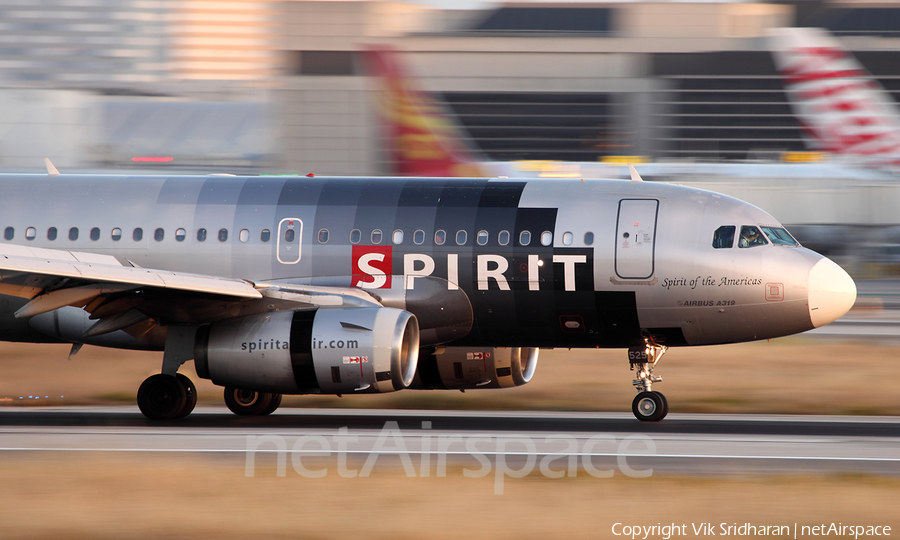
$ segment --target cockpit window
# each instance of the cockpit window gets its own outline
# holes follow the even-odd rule
[[[800,244],[783,228],[761,226],[762,229],[765,234],[774,245],[782,245],[797,246]]]
[[[722,226],[715,231],[712,243],[712,247],[717,249],[728,248],[732,248],[734,243],[734,238],[736,227],[734,226]]]
[[[745,226],[747,225],[741,227],[739,243],[739,248],[747,248],[764,245],[768,243],[762,235],[757,227],[753,226]]]

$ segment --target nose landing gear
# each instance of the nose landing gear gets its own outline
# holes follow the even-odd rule
[[[662,378],[653,374],[654,367],[667,350],[666,346],[656,344],[651,337],[646,337],[644,347],[631,347],[628,352],[630,367],[632,371],[637,371],[636,377],[632,384],[636,387],[638,393],[632,404],[632,412],[639,421],[660,421],[668,414],[668,402],[662,393],[652,390],[652,384],[656,382],[662,382]]]

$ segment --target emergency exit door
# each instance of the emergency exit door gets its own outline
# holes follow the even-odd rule
[[[659,201],[654,199],[622,199],[619,204],[616,240],[615,271],[618,277],[628,279],[648,279],[654,274],[654,267],[656,226]]]
[[[278,262],[285,264],[295,264],[300,261],[301,253],[301,246],[303,227],[302,221],[296,218],[286,218],[279,221],[278,234],[276,242],[276,254]]]

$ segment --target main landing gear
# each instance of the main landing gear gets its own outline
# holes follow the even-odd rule
[[[275,411],[280,405],[282,401],[282,394],[277,394],[226,387],[224,391],[224,399],[226,404],[231,411],[238,415],[252,415],[261,416],[268,415]]]
[[[193,382],[187,377],[177,372],[180,366],[187,360],[193,358],[193,347],[196,327],[170,327],[167,332],[161,372],[146,379],[140,386],[137,396],[137,402],[140,410],[150,420],[170,420],[184,418],[192,412],[197,402],[197,391]]]
[[[197,402],[197,389],[188,377],[176,372],[184,362],[193,358],[197,327],[170,326],[167,330],[161,373],[149,377],[140,386],[137,397],[139,409],[150,420],[170,420],[184,418],[192,412]],[[271,393],[227,387],[224,394],[226,404],[231,411],[239,415],[269,415],[279,407],[282,401],[282,395]]]
[[[192,380],[178,372],[176,375],[158,374],[151,376],[143,382],[138,391],[137,400],[139,409],[149,420],[171,420],[184,418],[192,412],[197,402],[197,392]],[[231,411],[238,415],[251,415],[262,416],[272,414],[282,403],[282,395],[227,387],[224,392],[225,403]]]
[[[150,377],[143,382],[138,391],[137,400],[139,408],[146,417],[152,420],[166,420],[183,418],[192,412],[197,402],[197,391],[192,381],[187,377],[181,374],[170,375],[164,374],[158,374]]]
[[[662,382],[662,378],[653,374],[654,367],[667,350],[666,346],[656,344],[651,337],[646,337],[644,347],[631,347],[628,352],[630,366],[632,371],[637,371],[637,376],[633,383],[638,392],[632,404],[632,412],[639,421],[660,421],[668,414],[668,402],[662,393],[652,390],[652,384],[656,382]]]

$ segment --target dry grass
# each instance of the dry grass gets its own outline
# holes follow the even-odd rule
[[[845,414],[900,415],[900,398],[874,389],[874,381],[900,380],[900,347],[865,343],[851,343],[796,337],[756,343],[670,350],[657,369],[666,382],[656,387],[667,395],[673,412]],[[417,392],[410,391],[374,396],[306,396],[286,397],[284,406],[418,408],[628,411],[634,392],[624,350],[563,350],[542,350],[536,377],[529,385],[516,389],[458,392],[435,391]],[[56,345],[0,344],[0,398],[10,397],[15,400],[0,405],[134,403],[135,392],[143,379],[159,370],[161,353],[130,352],[87,347],[72,361],[67,361],[68,346]],[[201,402],[221,404],[221,389],[195,376],[191,361],[181,369],[197,383]],[[40,395],[42,400],[18,400],[18,396]]]
[[[376,468],[371,477],[344,479],[333,474],[321,479],[305,479],[289,470],[286,478],[277,478],[273,469],[258,469],[255,478],[245,478],[242,459],[173,455],[154,460],[123,454],[6,454],[0,466],[0,538],[109,539],[168,538],[364,538],[386,539],[451,538],[612,538],[610,527],[617,522],[648,525],[697,523],[814,524],[837,522],[851,524],[900,526],[895,506],[900,480],[848,475],[781,476],[722,478],[665,477],[596,479],[582,474],[575,478],[549,479],[536,474],[522,479],[507,479],[505,495],[493,496],[493,478],[465,478],[458,469],[449,471],[446,478],[405,478],[400,470]]]

